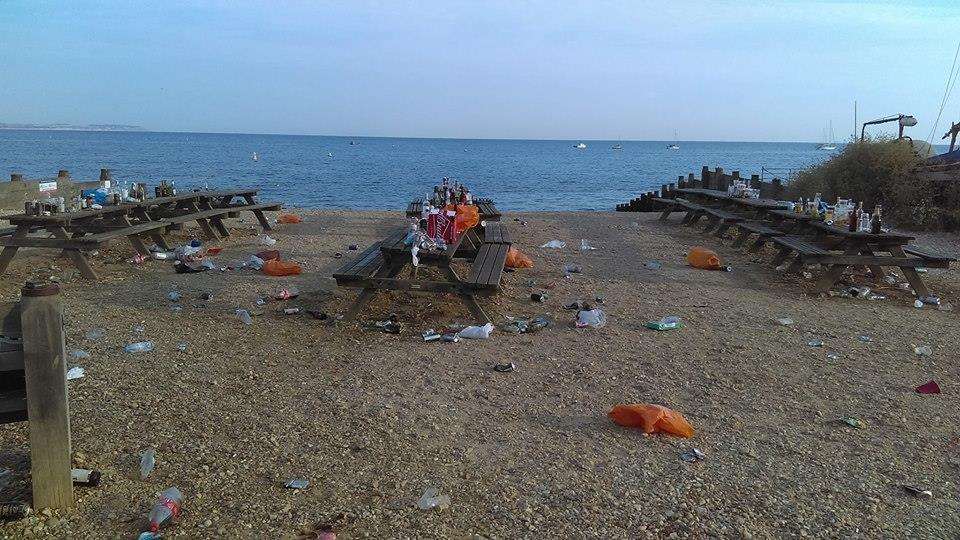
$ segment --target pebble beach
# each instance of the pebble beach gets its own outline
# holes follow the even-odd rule
[[[116,241],[91,260],[101,282],[83,281],[66,260],[24,249],[0,283],[0,301],[16,300],[25,281],[53,278],[62,284],[68,351],[78,351],[67,364],[84,368],[84,377],[68,381],[74,466],[102,471],[100,486],[75,488],[77,503],[71,512],[46,512],[0,524],[0,538],[133,538],[146,527],[146,516],[161,491],[175,485],[185,494],[181,517],[162,531],[164,538],[321,538],[330,531],[338,538],[954,538],[960,531],[960,368],[955,347],[960,324],[960,280],[955,270],[930,270],[923,278],[944,305],[916,309],[911,296],[893,284],[871,285],[883,301],[811,295],[812,280],[774,270],[771,252],[752,254],[653,214],[598,212],[505,213],[516,247],[533,259],[534,267],[505,274],[502,294],[480,301],[497,326],[490,339],[424,343],[422,331],[473,322],[461,302],[450,296],[380,293],[354,323],[335,323],[358,293],[337,287],[331,276],[347,259],[405,222],[399,211],[302,211],[303,223],[276,226],[273,249],[304,268],[300,276],[273,277],[248,269],[176,274],[168,261],[130,262],[130,245]],[[0,425],[1,499],[29,499],[29,424]],[[658,403],[681,413],[696,430],[689,440],[613,424],[606,413],[621,403]],[[216,263],[225,267],[265,248],[254,222],[233,220]],[[732,272],[709,272],[686,265],[686,252],[698,244],[716,251]],[[607,313],[603,328],[575,328],[568,303],[588,301]],[[513,334],[501,328],[512,319],[546,316],[552,323],[535,334]],[[680,316],[684,327],[659,333],[643,325],[666,316]],[[145,479],[140,476],[140,453],[153,447],[157,465]],[[386,334],[373,324],[394,314],[403,327],[401,334]],[[443,503],[425,510],[418,503],[427,489],[443,497]],[[930,235],[917,242],[957,250],[948,238]],[[153,351],[132,354],[124,346],[152,340]],[[914,387],[936,380],[942,393],[922,395]],[[273,300],[278,291],[297,287],[297,299]],[[189,228],[171,237],[181,244],[197,233]],[[235,318],[238,307],[252,313],[250,326]],[[904,485],[930,490],[930,498],[910,494]],[[564,277],[565,264],[581,265],[583,272]],[[295,478],[309,482],[303,490],[283,487]],[[492,366],[513,362],[517,369],[503,374]],[[703,458],[689,462],[680,457],[696,448]],[[566,242],[563,249],[540,248],[552,239]],[[327,321],[306,315],[307,310],[328,313]],[[529,299],[535,291],[548,294],[543,303]],[[597,249],[582,252],[581,239]]]

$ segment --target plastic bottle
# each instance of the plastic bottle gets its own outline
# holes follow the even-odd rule
[[[160,528],[179,516],[183,496],[179,489],[172,487],[164,491],[155,505],[149,514],[150,532],[156,534]]]
[[[141,479],[146,479],[155,468],[156,460],[156,449],[150,448],[143,451],[140,456],[140,475]]]
[[[153,351],[155,346],[153,341],[143,341],[141,342],[133,343],[128,345],[124,348],[125,352],[130,353],[138,353],[149,352]]]
[[[246,325],[252,325],[253,322],[250,314],[247,310],[243,309],[236,309],[236,317],[242,322]]]

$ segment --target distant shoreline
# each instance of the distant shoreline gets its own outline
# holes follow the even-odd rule
[[[98,124],[82,125],[60,124],[28,124],[0,123],[0,130],[22,130],[45,131],[120,131],[143,132],[147,130],[140,126],[117,124]]]

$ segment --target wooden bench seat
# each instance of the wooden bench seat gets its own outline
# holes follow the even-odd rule
[[[932,248],[924,246],[911,245],[903,246],[903,251],[908,254],[916,256],[926,260],[937,262],[953,262],[957,261],[957,257],[952,257],[936,251]]]
[[[510,244],[512,241],[507,227],[499,222],[491,222],[484,225],[483,230],[483,243],[503,243]]]
[[[702,212],[706,210],[706,207],[680,198],[666,198],[656,197],[651,199],[654,203],[662,206],[663,210],[659,219],[665,221],[673,211],[687,211],[686,215],[680,223],[690,223],[696,215],[697,220]]]
[[[409,217],[417,217],[421,215],[422,211],[423,203],[423,199],[414,199],[408,206],[405,214]]]
[[[362,281],[372,277],[377,273],[384,264],[386,259],[381,249],[382,242],[378,241],[368,247],[356,257],[334,273],[333,276],[338,285],[344,286],[363,287]]]
[[[492,294],[499,291],[506,258],[512,244],[506,243],[484,243],[479,249],[467,277],[463,282],[468,288],[480,293]]]
[[[93,243],[100,244],[119,237],[148,233],[156,231],[164,228],[168,225],[161,221],[155,221],[124,227],[115,228],[102,232],[84,236],[74,240],[85,243]]]
[[[744,217],[718,208],[705,207],[702,214],[708,217],[708,222],[703,232],[708,233],[715,230],[715,236],[722,238],[727,231],[733,226],[738,223],[747,220]]]
[[[745,221],[737,223],[740,233],[739,237],[734,243],[734,247],[741,247],[746,244],[750,237],[756,233],[757,239],[751,247],[749,252],[756,252],[760,250],[770,238],[781,236],[787,234],[782,231],[776,229],[763,222],[751,221]]]
[[[810,242],[808,238],[799,236],[780,236],[772,238],[772,242],[777,245],[781,246],[781,249],[791,250],[796,252],[802,256],[813,257],[831,256],[831,252],[824,249]]]

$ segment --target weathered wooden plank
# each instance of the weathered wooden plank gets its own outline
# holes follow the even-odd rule
[[[86,237],[62,239],[58,238],[32,237],[0,237],[0,246],[28,247],[83,250],[94,250],[98,248],[99,242]]]
[[[22,292],[21,309],[21,322],[23,333],[25,374],[30,435],[31,469],[34,508],[67,508],[73,505],[71,470],[71,441],[66,377],[65,346],[63,330],[63,309],[57,285],[51,284],[41,288],[25,287]]]
[[[24,369],[23,352],[22,350],[13,350],[11,351],[0,351],[0,372],[19,371]]]
[[[0,424],[27,420],[27,407],[26,394],[25,390],[14,390],[0,393]]]
[[[21,337],[20,309],[19,302],[0,302],[0,335],[11,337]]]

